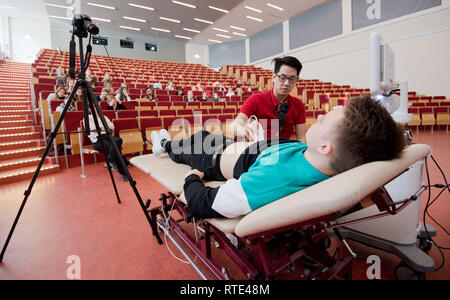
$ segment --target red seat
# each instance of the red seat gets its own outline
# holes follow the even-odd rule
[[[119,110],[117,114],[119,119],[130,118],[136,118],[138,116],[138,112],[135,110]]]

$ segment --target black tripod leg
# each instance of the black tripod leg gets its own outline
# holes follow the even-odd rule
[[[101,113],[101,109],[96,113],[92,113],[92,115],[98,136],[107,164],[108,171],[111,179],[118,203],[121,204],[121,202],[116,183],[113,176],[111,167],[109,163],[108,158],[109,154],[104,142],[98,120],[97,115]],[[97,108],[93,107],[95,102],[98,106],[97,100],[94,97],[90,88],[86,83],[86,86],[84,98],[89,106],[91,112],[95,112]],[[103,116],[103,120],[100,118],[105,129],[108,133],[108,126],[106,121]],[[89,124],[89,121],[85,119],[85,124]],[[112,140],[110,138],[110,143],[114,144]],[[86,102],[84,105],[87,107]]]
[[[80,82],[77,82],[73,88],[70,96],[67,101],[63,111],[53,131],[50,135],[50,138],[36,170],[33,176],[28,188],[24,194],[25,196],[7,238],[1,253],[0,254],[0,264],[3,260],[3,258],[21,215],[28,199],[31,193],[40,171],[47,157],[51,147],[53,147],[53,143],[58,133],[58,131],[61,126],[65,116],[75,96],[76,91],[81,84]]]
[[[136,183],[133,179],[124,160],[121,152],[116,143],[113,142],[111,138],[112,136],[112,130],[109,128],[105,118],[97,101],[94,97],[89,87],[87,88],[88,92],[87,95],[91,112],[97,112],[93,114],[93,118],[97,128],[99,128],[98,120],[97,116],[99,117],[105,129],[106,134],[111,141],[113,148],[112,150],[118,159],[118,164],[119,162],[121,168],[124,172],[131,186],[146,217],[148,222],[152,229],[153,234],[156,238],[159,244],[162,244],[162,241],[158,234],[156,222],[155,220],[151,218],[143,201],[136,187]],[[103,144],[103,139],[99,133],[99,137]],[[102,143],[103,150],[105,148]]]

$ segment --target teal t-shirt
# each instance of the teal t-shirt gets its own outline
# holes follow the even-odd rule
[[[308,162],[304,157],[304,152],[308,149],[306,145],[301,143],[288,143],[270,147],[264,150],[246,174],[245,172],[241,177],[241,185],[246,195],[250,208],[254,210],[267,204],[299,191],[324,180],[328,179],[329,177],[321,173]]]

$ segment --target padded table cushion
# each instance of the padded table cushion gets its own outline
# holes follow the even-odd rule
[[[303,190],[271,203],[256,210],[245,217],[234,219],[209,219],[210,223],[226,233],[234,233],[242,237],[253,235],[273,229],[288,226],[330,214],[353,206],[406,170],[410,166],[431,154],[431,148],[426,145],[415,144],[408,147],[404,152],[401,159],[381,162],[375,162],[360,166]],[[189,166],[174,163],[168,156],[157,158],[153,155],[146,155],[131,159],[131,163],[147,173],[175,195],[181,195],[181,200],[185,201],[183,194],[184,174],[190,170]],[[220,186],[219,182],[206,183],[212,187]]]

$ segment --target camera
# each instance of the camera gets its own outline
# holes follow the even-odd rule
[[[81,37],[86,38],[88,37],[88,33],[95,35],[99,34],[99,28],[93,22],[92,24],[92,20],[89,16],[85,15],[83,15],[77,14],[73,19],[72,24],[74,27],[74,35]]]

